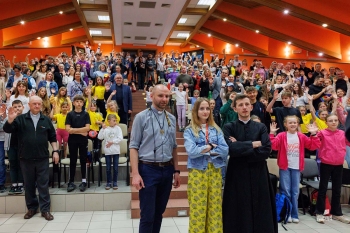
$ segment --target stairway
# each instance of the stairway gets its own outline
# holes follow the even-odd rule
[[[177,211],[182,211],[182,216],[188,216],[189,212],[189,207],[187,197],[187,183],[188,179],[187,162],[187,154],[184,145],[183,132],[176,132],[176,139],[178,147],[177,151],[178,153],[178,168],[181,172],[180,176],[181,182],[181,186],[176,189],[173,188],[165,211],[162,217],[175,217],[179,216]],[[146,108],[145,97],[146,96],[142,95],[143,91],[138,91],[133,94],[133,110],[132,119],[138,113],[142,111]],[[139,199],[138,192],[135,188],[131,186],[131,218],[140,218]],[[132,180],[132,175],[130,175],[130,179]],[[170,111],[168,107],[167,111]]]

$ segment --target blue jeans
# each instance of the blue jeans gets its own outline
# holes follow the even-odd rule
[[[106,168],[107,180],[107,184],[108,184],[112,183],[111,174],[111,169],[112,163],[113,161],[113,184],[117,184],[118,170],[119,158],[119,154],[114,154],[116,155],[107,155],[105,156],[106,162]]]
[[[4,145],[4,141],[0,141],[0,185],[4,185],[5,183],[6,177],[6,173],[5,156]]]
[[[172,187],[172,183],[174,170],[174,166],[169,166],[161,167],[139,163],[139,173],[143,180],[145,187],[139,191],[140,207],[141,212],[140,217],[139,233],[159,233],[160,231],[162,220],[162,215],[166,208],[169,198]]]
[[[280,169],[279,172],[280,178],[280,182],[279,186],[280,188],[280,192],[286,195],[290,200],[292,204],[292,208],[291,217],[295,219],[298,219],[298,203],[299,191],[300,175],[300,171],[296,169],[292,169],[288,168],[289,169],[285,170]]]
[[[346,154],[345,159],[349,168],[350,168],[350,147],[348,146],[346,146]]]

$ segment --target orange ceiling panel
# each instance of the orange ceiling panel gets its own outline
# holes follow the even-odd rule
[[[333,1],[325,0],[312,0],[302,1],[302,5],[300,1],[301,0],[282,0],[285,2],[305,9],[319,14],[342,22],[350,25],[349,8],[350,10],[350,1],[346,0],[331,0]]]
[[[338,53],[340,53],[339,33],[335,32],[302,20],[282,13],[266,7],[262,7],[251,9],[246,8],[224,2],[217,9],[224,12],[257,24],[257,30],[259,25],[269,28],[273,30],[279,31],[284,34],[306,40],[316,45]]]
[[[23,15],[29,13],[56,6],[71,2],[71,0],[61,0],[57,1],[39,0],[34,1],[22,0],[15,0],[17,1],[9,0],[1,0],[0,3],[1,14],[0,15],[0,20],[8,18],[10,18],[18,16],[18,20],[21,21],[21,15]],[[61,11],[58,7],[57,12]]]
[[[62,40],[64,40],[77,37],[86,35],[85,32],[84,28],[79,28],[72,31],[70,31],[63,33],[62,34]]]
[[[69,15],[59,15],[38,20],[26,23],[23,25],[19,25],[12,27],[4,29],[3,30],[3,40],[5,41],[31,34],[53,28],[58,27],[77,22],[81,22],[80,21],[77,15],[73,14]]]

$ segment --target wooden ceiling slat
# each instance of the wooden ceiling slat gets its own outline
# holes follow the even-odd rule
[[[204,8],[186,8],[186,9],[183,14],[186,15],[204,15],[208,13],[208,9]]]
[[[91,45],[95,44],[94,43],[90,34],[89,28],[88,28],[86,19],[84,14],[80,7],[80,6],[76,0],[72,0],[72,2],[76,10],[78,16],[85,31],[87,37],[90,44]]]
[[[79,5],[81,10],[84,11],[98,11],[109,12],[108,5],[102,4],[81,4]]]
[[[109,29],[111,28],[111,24],[109,23],[103,23],[91,22],[87,22],[88,29],[89,28],[98,28]]]
[[[217,10],[211,15],[219,19],[226,18],[227,22],[252,31],[255,31],[256,27],[260,29],[260,34],[264,35],[269,37],[280,41],[285,42],[291,41],[294,45],[300,48],[311,52],[318,53],[322,51],[326,57],[327,56],[338,59],[341,59],[341,54],[334,52],[322,47],[317,46],[313,44],[297,38],[292,36],[288,35],[282,33],[254,23],[250,22],[246,20],[218,10]]]
[[[269,56],[269,52],[268,51],[251,44],[249,44],[245,42],[223,34],[218,32],[216,32],[208,28],[203,27],[198,31],[202,33],[208,34],[210,33],[212,37],[213,37],[226,42],[230,44],[234,44],[238,43],[239,44],[241,48],[246,49],[250,51],[258,54],[259,55]]]
[[[193,31],[195,28],[195,26],[190,26],[180,25],[176,25],[176,28],[175,26],[174,31]]]
[[[54,28],[43,31],[38,32],[20,37],[15,38],[10,40],[4,41],[3,42],[3,46],[8,46],[21,44],[27,42],[34,40],[36,40],[37,37],[42,37],[43,35],[47,36],[51,36],[55,35],[69,31],[70,27],[74,29],[82,27],[80,22],[76,22],[71,24],[70,24]]]
[[[197,45],[205,49],[206,51],[207,52],[214,51],[214,47],[212,46],[210,46],[204,43],[194,39],[191,39],[188,43],[190,44]]]
[[[113,44],[114,45],[116,44],[114,30],[114,22],[112,10],[112,4],[111,0],[108,0],[108,10],[110,18],[110,25],[112,38]]]
[[[183,43],[187,40],[185,39],[172,38],[168,38],[170,39],[166,42],[177,43]]]
[[[181,47],[185,47],[187,45],[188,41],[190,41],[193,37],[203,25],[208,19],[211,15],[216,9],[223,1],[224,0],[217,0],[213,6],[210,9],[207,13],[208,14],[203,15],[199,21],[197,23],[194,30],[190,33],[190,35],[182,45],[181,43]]]
[[[98,41],[107,41],[108,39],[108,41],[112,40],[112,36],[93,36],[92,39]]]
[[[63,11],[65,13],[70,13],[75,11],[74,5],[71,3],[67,3],[60,5],[40,10],[40,11],[31,12],[23,15],[13,17],[2,20],[1,21],[0,25],[0,29],[2,29],[18,25],[20,24],[20,20],[22,20],[26,22],[29,22],[49,17],[54,16],[59,14],[59,11]]]
[[[321,27],[324,23],[328,24],[328,29],[332,30],[345,35],[350,36],[350,25],[344,23],[339,21],[308,10],[286,2],[285,1],[273,0],[249,0],[278,11],[282,12],[286,9],[290,10],[289,11],[289,15],[291,15],[295,17],[306,21],[320,26]]]

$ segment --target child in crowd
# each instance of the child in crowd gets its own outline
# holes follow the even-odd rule
[[[5,98],[5,94],[6,86],[8,80],[8,76],[7,71],[5,67],[0,67],[0,98],[3,99]]]
[[[12,92],[10,88],[6,88],[5,93],[5,98],[4,102],[6,105],[8,109],[11,105],[11,101],[10,99],[12,95]]]
[[[20,165],[20,163],[18,155],[18,136],[16,132],[14,131],[11,135],[10,144],[8,148],[8,155],[10,166],[10,173],[11,181],[12,185],[8,194],[10,195],[17,194],[22,194],[23,192],[23,177]],[[22,114],[24,110],[24,106],[20,100],[14,100],[12,103],[12,108],[16,111],[17,115],[17,116]]]
[[[69,111],[69,106],[67,102],[63,102],[60,106],[61,106],[61,113],[55,114],[54,113],[56,108],[55,103],[55,101],[52,109],[50,113],[50,117],[52,120],[57,122],[56,136],[59,146],[63,144],[64,156],[64,158],[67,158],[67,146],[69,135],[68,130],[67,132],[65,124],[67,115]]]
[[[98,136],[98,140],[104,140],[103,144],[104,148],[104,152],[106,161],[106,165],[107,183],[105,189],[109,190],[112,186],[114,190],[118,189],[117,181],[118,173],[118,168],[120,149],[120,143],[123,139],[122,130],[117,124],[117,116],[114,114],[109,114],[107,118],[109,125],[108,127],[104,124]],[[111,174],[111,168],[113,162],[113,180]],[[113,186],[111,185],[113,181]]]
[[[238,115],[233,109],[233,101],[236,96],[236,92],[230,92],[232,93],[227,93],[226,96],[227,102],[220,108],[221,120],[221,129],[227,123],[232,122],[238,119]]]
[[[318,105],[318,110],[316,112],[316,116],[319,117],[319,112],[322,111],[327,111],[328,114],[327,108],[328,110],[328,107],[326,103],[324,102],[320,102]]]
[[[89,105],[88,103],[87,111],[89,115],[91,124],[90,125],[90,131],[94,131],[96,134],[89,134],[88,137],[90,139],[93,141],[93,147],[96,151],[97,148],[98,150],[100,146],[99,141],[97,137],[97,135],[100,129],[100,127],[103,123],[103,118],[101,114],[97,112],[97,106],[95,100],[94,101],[91,97],[91,91],[89,92],[88,101]]]
[[[144,89],[144,90],[146,97],[146,104],[147,108],[150,108],[152,104],[152,98],[150,96],[153,90],[153,86],[151,86],[148,88],[148,92],[147,89],[148,86],[146,85]]]
[[[104,124],[107,126],[109,126],[108,120],[107,119],[108,115],[112,114],[116,115],[117,123],[118,125],[120,121],[120,118],[118,114],[118,106],[116,101],[115,100],[111,100],[114,95],[116,94],[116,90],[114,90],[109,97],[107,101],[107,115],[105,119]]]
[[[104,96],[106,89],[104,85],[103,78],[99,76],[96,79],[96,83],[94,87],[93,85],[91,91],[93,98],[94,99],[95,99],[97,107],[98,107],[100,112],[102,113],[104,119],[106,116],[106,109],[105,105]]]
[[[52,95],[50,97],[50,104],[51,102],[52,106],[55,106],[53,114],[59,114],[61,111],[61,105],[66,102],[67,104],[68,102],[68,111],[71,111],[72,109],[72,104],[71,100],[67,95],[67,88],[65,87],[61,87],[58,92],[56,96]]]
[[[194,90],[193,95],[193,97],[188,97],[188,101],[189,100],[191,104],[191,109],[190,109],[191,111],[196,101],[199,96],[200,92],[199,90]],[[187,95],[188,96],[189,89],[186,89]]]
[[[265,107],[265,109],[268,105],[268,99],[267,101],[266,97],[262,96],[262,98],[261,96],[259,100]]]
[[[304,155],[305,149],[314,150],[320,147],[320,141],[316,134],[318,130],[317,126],[314,124],[307,125],[308,132],[311,134],[310,138],[299,132],[298,131],[299,118],[296,116],[288,116],[284,118],[284,125],[287,131],[286,132],[282,132],[275,136],[278,129],[275,122],[271,123],[270,128],[270,137],[272,150],[278,151],[277,162],[279,167],[280,185],[280,192],[286,195],[290,200],[292,204],[291,216],[288,218],[288,222],[299,223],[298,210],[299,185],[300,181],[300,171],[304,171]]]
[[[216,111],[214,111],[215,107],[216,104],[214,99],[210,99],[209,102],[210,108],[213,115],[214,120],[217,125],[220,126],[221,124],[221,120],[220,113]]]
[[[188,106],[187,101],[188,97],[186,91],[184,91],[184,86],[181,82],[178,86],[178,90],[171,92],[172,95],[176,94],[176,98],[177,114],[178,120],[179,132],[183,132],[186,124],[186,113]],[[174,84],[173,87],[175,86]]]
[[[68,113],[66,119],[65,126],[66,124],[66,129],[70,135],[69,134],[68,142],[70,158],[70,171],[69,182],[67,186],[67,192],[75,191],[76,185],[74,184],[74,180],[78,155],[78,149],[79,151],[81,168],[82,182],[79,186],[80,191],[84,192],[86,189],[86,162],[88,141],[87,136],[90,129],[90,118],[88,113],[82,110],[84,103],[84,99],[82,95],[75,95],[73,99],[74,110]]]
[[[350,220],[343,215],[340,203],[342,180],[343,165],[346,152],[345,132],[341,130],[337,129],[339,122],[338,118],[335,114],[331,114],[326,117],[326,121],[328,128],[320,131],[317,135],[321,142],[321,146],[318,152],[318,155],[321,161],[320,170],[320,181],[317,200],[316,207],[316,221],[319,223],[324,223],[325,198],[326,196],[327,188],[330,176],[332,180],[332,192],[331,209],[330,214],[332,214],[332,219],[348,224],[350,223]]]

